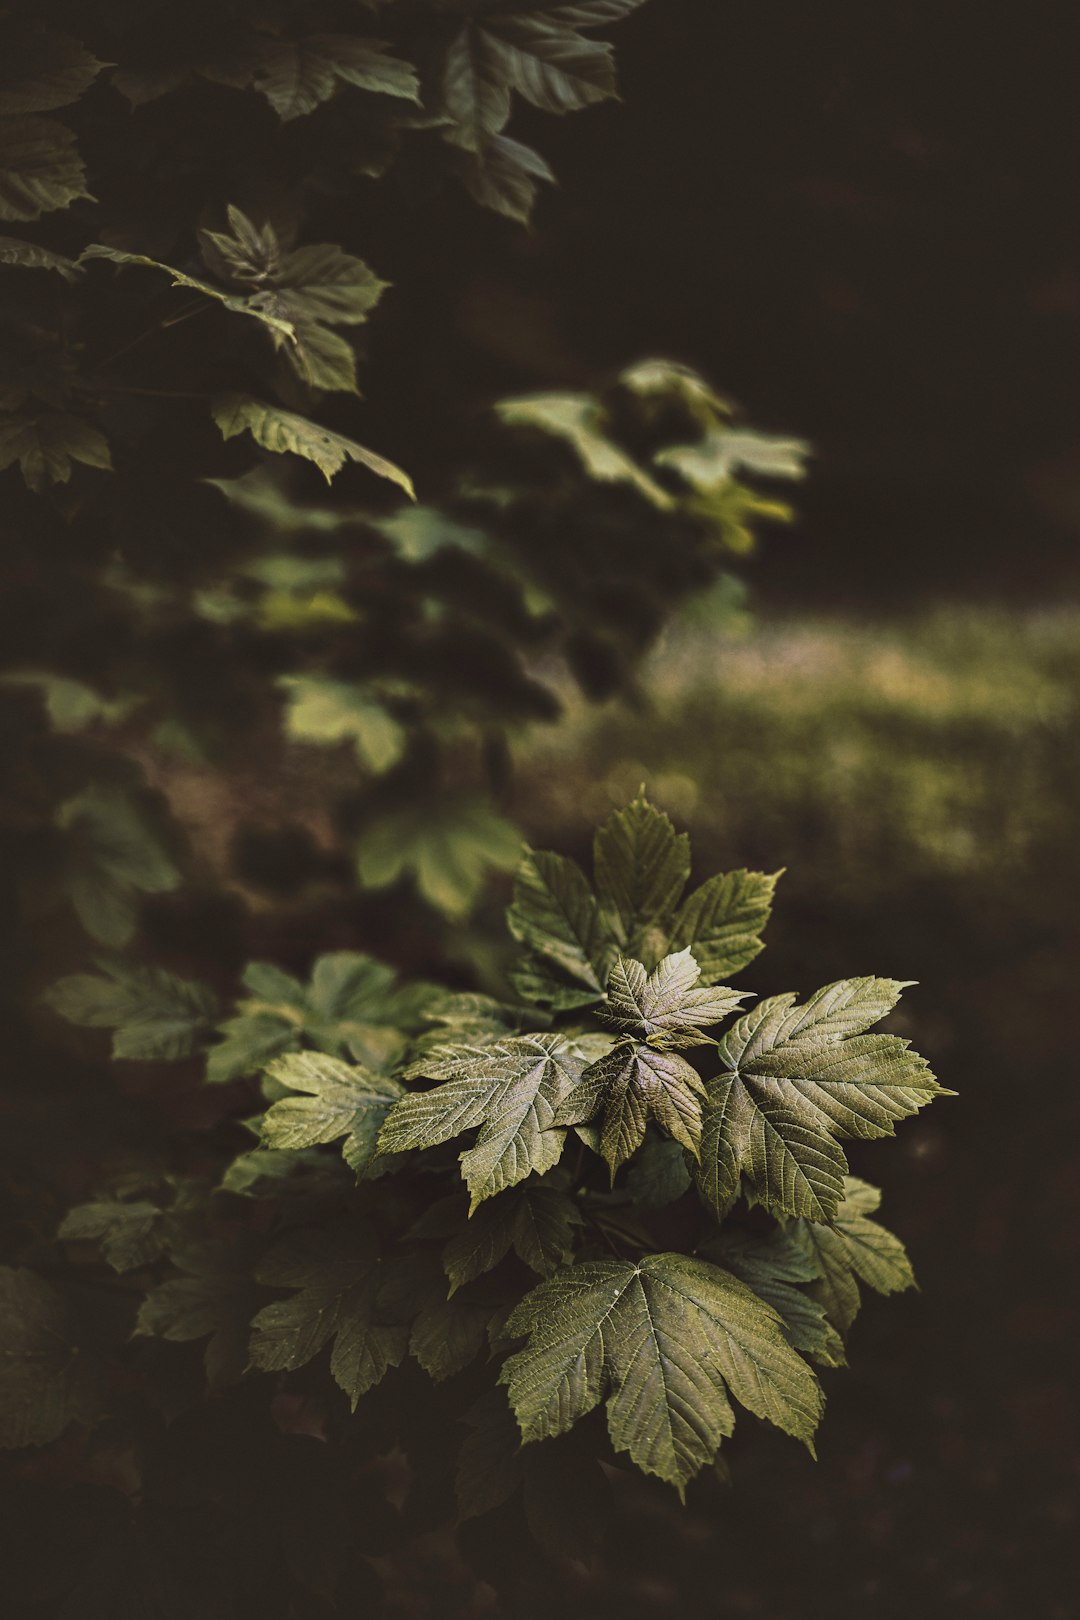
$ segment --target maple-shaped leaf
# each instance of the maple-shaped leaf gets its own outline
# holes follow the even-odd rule
[[[529,956],[512,976],[515,986],[526,999],[564,1009],[600,1000],[618,946],[581,869],[569,858],[546,852],[528,851],[517,869],[512,903],[507,913],[507,923],[515,939],[528,948]]]
[[[893,1134],[894,1122],[913,1113],[943,1092],[925,1061],[897,1036],[864,1033],[894,1007],[904,985],[897,981],[867,977],[839,981],[823,988],[801,1005],[792,994],[771,998],[739,1018],[717,1043],[721,1071],[709,1082],[701,1144],[700,1184],[711,1207],[722,1217],[738,1194],[743,1179],[750,1197],[776,1213],[827,1222],[836,1215],[843,1193],[847,1163],[836,1136],[867,1138]]]
[[[181,1059],[196,1051],[208,1032],[216,1010],[216,999],[209,988],[196,981],[186,981],[152,964],[126,962],[119,959],[99,959],[99,974],[74,974],[55,983],[45,994],[43,1001],[66,1020],[79,1026],[114,1029],[112,1052],[113,1058],[143,1061]]]
[[[409,476],[390,461],[357,443],[296,413],[246,395],[226,394],[215,400],[212,406],[213,417],[224,438],[228,439],[247,431],[261,447],[277,454],[296,454],[316,465],[329,483],[348,461],[363,465],[378,476],[398,484],[412,500],[416,496]]]
[[[448,1241],[442,1253],[443,1268],[451,1283],[451,1294],[480,1275],[491,1271],[512,1249],[522,1261],[544,1277],[573,1258],[576,1232],[584,1222],[575,1201],[560,1187],[550,1185],[548,1179],[533,1178],[482,1204]]]
[[[224,1039],[209,1051],[207,1074],[212,1083],[228,1081],[265,1068],[271,1060],[307,1045],[334,1057],[353,1059],[371,1069],[385,1070],[400,1058],[410,1033],[422,1027],[428,1005],[438,993],[426,983],[399,984],[395,970],[361,952],[333,952],[317,959],[307,986],[269,964],[252,962],[245,971],[242,982],[252,994],[239,1003],[236,1015],[219,1027]]]
[[[376,889],[393,884],[409,874],[426,901],[449,918],[461,918],[471,910],[490,872],[512,870],[520,855],[521,841],[517,828],[477,794],[458,797],[440,796],[418,800],[366,823],[355,846],[357,872],[364,886]]]
[[[768,1233],[725,1233],[705,1251],[707,1256],[735,1274],[778,1312],[791,1345],[824,1366],[835,1367],[845,1365],[843,1341],[811,1287],[820,1274],[814,1257],[806,1252],[792,1228],[785,1229],[777,1228]],[[828,1229],[812,1226],[814,1232]]]
[[[103,1257],[114,1270],[121,1273],[150,1263],[165,1253],[169,1245],[171,1229],[169,1213],[148,1199],[100,1198],[75,1206],[65,1216],[57,1232],[58,1239],[67,1242],[92,1242],[97,1244]]]
[[[685,1150],[679,1142],[672,1138],[662,1138],[652,1135],[647,1138],[630,1169],[627,1179],[627,1190],[634,1206],[645,1210],[664,1208],[679,1198],[693,1185]]]
[[[209,1387],[214,1393],[239,1380],[246,1368],[249,1323],[260,1298],[251,1274],[256,1250],[252,1240],[245,1235],[234,1241],[216,1240],[183,1243],[174,1247],[169,1255],[179,1274],[163,1281],[148,1292],[139,1309],[133,1334],[181,1343],[205,1339],[204,1363]]]
[[[529,223],[539,183],[555,184],[555,176],[545,159],[532,148],[503,134],[493,135],[478,151],[456,148],[453,153],[453,166],[468,191],[476,202],[522,224]]]
[[[539,109],[562,115],[616,95],[616,84],[611,45],[586,38],[577,28],[599,26],[605,18],[588,21],[586,8],[580,8],[580,20],[575,23],[572,8],[550,11],[520,8],[512,13],[494,14],[468,20],[450,42],[443,66],[442,103],[454,124],[453,139],[471,151],[480,151],[489,139],[501,133],[510,116],[512,92],[517,92]]]
[[[250,87],[263,95],[284,122],[307,115],[334,96],[344,86],[419,102],[419,81],[412,65],[388,54],[384,42],[347,35],[314,34],[291,40],[263,36],[233,54],[200,66],[200,73],[213,81],[238,88]]]
[[[268,1371],[292,1370],[305,1364],[331,1342],[331,1375],[348,1396],[353,1409],[362,1395],[406,1357],[411,1329],[399,1311],[383,1303],[387,1284],[372,1231],[358,1223],[344,1222],[336,1230],[306,1229],[286,1236],[262,1259],[255,1276],[262,1284],[296,1290],[291,1296],[264,1307],[253,1319],[250,1347],[251,1364]]]
[[[911,1264],[901,1241],[871,1217],[880,1204],[880,1190],[850,1175],[845,1180],[843,1201],[832,1222],[826,1225],[800,1220],[788,1227],[793,1243],[807,1262],[812,1277],[811,1294],[840,1333],[847,1333],[860,1307],[859,1280],[884,1295],[916,1286]]]
[[[619,956],[608,978],[604,1003],[596,1009],[596,1017],[605,1025],[660,1049],[698,1046],[710,1041],[702,1027],[720,1023],[747,995],[724,987],[696,988],[702,971],[689,948],[664,957],[650,975],[641,962]]]
[[[0,471],[17,462],[27,487],[38,495],[53,485],[64,484],[70,480],[74,462],[106,471],[112,468],[109,446],[101,432],[84,418],[69,412],[42,410],[30,415],[17,414],[0,421]]]
[[[670,948],[677,949],[691,948],[701,967],[703,983],[710,984],[732,977],[756,958],[764,947],[760,937],[770,914],[776,883],[781,873],[767,874],[740,869],[727,873],[716,874],[688,896],[678,911],[671,929]]]
[[[599,1148],[614,1176],[619,1167],[643,1144],[650,1117],[697,1158],[702,1130],[702,1102],[707,1088],[698,1073],[678,1052],[661,1049],[624,1039],[585,1071],[579,1083],[558,1107],[557,1123],[578,1126],[602,1115]]]
[[[67,208],[77,200],[92,197],[86,185],[86,170],[74,134],[56,119],[33,116],[19,116],[0,119],[0,219],[24,221],[36,220],[41,214]]]
[[[267,1070],[269,1078],[281,1086],[307,1095],[282,1097],[269,1108],[260,1123],[263,1142],[271,1149],[300,1149],[344,1139],[341,1150],[346,1163],[361,1177],[375,1154],[379,1131],[391,1107],[404,1093],[404,1087],[396,1080],[319,1053],[296,1052],[275,1060]]]
[[[479,1131],[475,1145],[461,1154],[461,1170],[471,1195],[473,1208],[535,1172],[542,1174],[559,1163],[566,1132],[555,1120],[560,1104],[570,1094],[606,1037],[574,1037],[562,1034],[535,1034],[487,1041],[473,1045],[437,1047],[416,1064],[410,1075],[442,1082],[429,1091],[407,1095],[392,1107],[378,1139],[381,1153],[432,1147],[471,1129]]]
[[[113,947],[126,946],[136,929],[139,894],[155,895],[172,891],[180,883],[180,874],[131,798],[114,788],[92,786],[62,804],[54,816],[57,827],[66,835],[65,868],[62,878],[72,904],[84,928],[101,943]]]
[[[734,1430],[734,1417],[728,1396],[810,1445],[824,1402],[815,1376],[787,1342],[779,1316],[743,1283],[709,1262],[677,1254],[656,1254],[638,1261],[600,1260],[573,1266],[532,1290],[509,1317],[508,1332],[528,1337],[527,1345],[508,1359],[501,1374],[526,1443],[563,1433],[607,1396],[607,1424],[614,1449],[627,1452],[639,1468],[674,1484],[681,1495],[692,1476],[713,1459],[722,1439]]]
[[[651,964],[664,953],[671,919],[691,870],[690,842],[687,834],[677,834],[669,818],[641,795],[627,806],[612,813],[596,833],[594,841],[594,874],[598,897],[623,952]]]
[[[58,1437],[73,1422],[88,1422],[98,1415],[103,1391],[101,1370],[95,1358],[84,1350],[76,1317],[65,1295],[28,1268],[0,1267],[0,1449],[45,1445]]]

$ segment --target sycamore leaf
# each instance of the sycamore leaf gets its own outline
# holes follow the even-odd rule
[[[541,394],[500,401],[495,407],[499,419],[507,426],[529,429],[560,439],[570,446],[588,475],[597,481],[624,483],[633,487],[653,506],[666,511],[674,505],[672,497],[619,446],[607,434],[607,421],[602,406],[588,395]]]
[[[627,1189],[634,1205],[643,1209],[653,1209],[665,1207],[683,1195],[692,1185],[685,1151],[679,1142],[672,1138],[659,1138],[652,1136],[647,1139],[630,1169],[627,1179]]]
[[[715,425],[697,444],[665,448],[652,457],[655,465],[674,467],[691,487],[703,494],[710,494],[733,480],[738,473],[744,470],[762,477],[796,480],[805,477],[805,461],[811,447],[804,441],[787,439]]]
[[[710,1041],[701,1028],[722,1021],[746,995],[724,987],[696,988],[701,971],[689,948],[664,957],[650,975],[639,961],[618,957],[608,978],[605,1002],[595,1010],[597,1018],[608,1027],[659,1048],[697,1047]]]
[[[398,762],[405,749],[404,727],[362,685],[334,680],[325,675],[280,676],[278,684],[286,690],[285,732],[291,739],[314,744],[332,744],[347,740],[351,742],[361,763],[374,774],[383,774]]]
[[[454,140],[471,151],[480,151],[491,137],[499,135],[509,119],[512,92],[517,92],[539,109],[560,115],[615,96],[616,84],[610,44],[589,40],[576,31],[571,15],[572,7],[556,12],[533,11],[491,15],[465,22],[448,47],[443,70],[443,106],[455,123]]]
[[[58,1239],[68,1242],[95,1242],[99,1247],[103,1257],[114,1270],[122,1272],[146,1265],[159,1258],[167,1250],[170,1234],[168,1214],[157,1205],[147,1200],[126,1201],[111,1198],[92,1201],[76,1206],[67,1212],[57,1232]]]
[[[368,1229],[351,1223],[334,1231],[307,1229],[288,1235],[265,1256],[256,1272],[257,1280],[270,1286],[296,1290],[288,1297],[262,1308],[252,1322],[250,1355],[253,1366],[268,1371],[292,1370],[306,1364],[331,1342],[331,1375],[349,1397],[352,1406],[392,1368],[398,1366],[408,1351],[410,1327],[382,1303],[383,1282],[376,1245]]]
[[[462,1371],[471,1364],[486,1346],[495,1309],[490,1299],[467,1290],[450,1298],[436,1298],[421,1308],[413,1323],[409,1346],[410,1352],[433,1381],[440,1382]]]
[[[55,820],[68,839],[66,885],[73,906],[86,930],[102,943],[116,948],[127,944],[136,929],[139,894],[155,895],[176,889],[181,876],[126,795],[112,788],[91,787],[59,807]]]
[[[701,968],[703,983],[710,984],[732,977],[757,957],[763,948],[760,936],[770,914],[775,885],[781,873],[765,874],[740,869],[729,873],[717,874],[689,895],[679,910],[672,927],[670,944],[673,949],[691,948]]]
[[[203,67],[204,76],[255,89],[265,97],[283,122],[305,116],[332,97],[342,85],[419,102],[419,81],[412,65],[389,55],[383,42],[350,36],[319,34],[291,40],[265,38],[245,53],[235,66]]]
[[[598,830],[594,842],[594,870],[597,895],[621,948],[628,955],[639,956],[650,965],[663,953],[671,918],[690,873],[690,846],[687,834],[677,834],[669,818],[640,796],[628,806],[612,813]],[[642,950],[645,944],[655,945],[655,950]]]
[[[380,1152],[395,1152],[427,1148],[450,1140],[467,1130],[478,1130],[476,1145],[461,1154],[462,1173],[471,1193],[472,1207],[522,1181],[533,1171],[542,1174],[559,1163],[566,1132],[556,1126],[556,1112],[594,1056],[599,1037],[572,1037],[561,1034],[535,1034],[486,1041],[472,1045],[438,1047],[421,1059],[409,1074],[441,1082],[429,1091],[405,1096],[390,1111],[379,1138]]]
[[[559,1124],[582,1124],[602,1113],[600,1151],[611,1170],[612,1180],[621,1164],[630,1158],[643,1143],[650,1117],[697,1159],[702,1129],[702,1100],[706,1087],[697,1072],[677,1051],[660,1050],[624,1039],[585,1071],[578,1085],[560,1104],[555,1121]]]
[[[615,940],[580,868],[569,858],[546,852],[529,851],[522,859],[516,873],[512,905],[506,914],[510,933],[538,959],[541,969],[550,968],[555,978],[549,991],[547,973],[535,971],[527,961],[514,977],[515,987],[528,999],[560,1006],[579,1005],[599,1000],[616,954]],[[558,998],[559,984],[573,991],[573,999],[568,1003]]]
[[[461,1418],[469,1431],[460,1448],[455,1478],[455,1494],[461,1519],[466,1520],[491,1511],[511,1498],[522,1482],[524,1466],[520,1432],[503,1388],[488,1390]]]
[[[42,998],[52,1009],[69,1022],[86,1027],[113,1029],[112,1057],[142,1061],[179,1059],[190,1055],[201,1045],[215,1014],[216,1000],[212,992],[199,982],[182,980],[165,970],[149,964],[129,963],[114,959],[98,960],[99,975],[74,975],[56,982]]]
[[[415,494],[411,481],[400,468],[351,440],[294,413],[244,395],[230,394],[219,397],[213,405],[213,416],[224,438],[228,439],[247,431],[261,447],[277,454],[292,453],[314,463],[329,483],[346,462],[357,462],[378,475],[399,485],[414,500]]]
[[[717,1044],[722,1070],[709,1084],[702,1141],[701,1187],[717,1215],[722,1215],[739,1192],[740,1175],[745,1178],[751,1197],[776,1213],[822,1221],[834,1218],[842,1196],[846,1161],[835,1136],[868,1138],[893,1134],[894,1122],[911,1114],[943,1092],[926,1063],[900,1037],[863,1033],[894,1006],[904,985],[891,980],[860,977],[825,986],[801,1006],[791,994],[770,999],[738,1019]]]
[[[120,265],[152,268],[169,276],[173,286],[192,290],[220,304],[228,310],[254,318],[271,331],[274,337],[296,343],[296,332],[293,323],[272,310],[259,295],[240,296],[226,292],[209,283],[147,256],[121,250],[102,244],[92,244],[82,251],[78,263],[82,265],[89,260],[106,260]]]
[[[870,1217],[880,1204],[880,1191],[850,1175],[845,1180],[844,1199],[832,1223],[827,1226],[799,1220],[789,1227],[792,1240],[807,1261],[814,1280],[809,1291],[841,1334],[848,1332],[860,1305],[859,1280],[884,1295],[916,1286],[911,1264],[901,1241]]]
[[[44,29],[11,34],[9,22],[5,18],[5,52],[0,68],[0,115],[48,112],[77,101],[107,64],[99,61],[77,41],[68,36]]]
[[[108,443],[100,432],[85,419],[67,412],[43,411],[31,417],[14,416],[0,419],[0,470],[8,468],[17,461],[27,487],[39,494],[51,485],[67,483],[70,479],[73,461],[102,470],[111,470],[112,463]]]
[[[86,186],[86,171],[73,133],[55,119],[30,116],[3,118],[0,122],[0,219],[30,221],[44,213],[66,208],[75,200],[92,197]]]
[[[638,1467],[675,1485],[681,1496],[689,1479],[714,1458],[720,1443],[735,1428],[729,1393],[750,1411],[811,1445],[824,1402],[814,1375],[786,1341],[778,1315],[738,1279],[707,1262],[677,1254],[657,1254],[638,1261],[602,1260],[575,1265],[534,1289],[510,1315],[508,1332],[529,1337],[526,1347],[508,1358],[502,1373],[525,1443],[563,1433],[607,1396],[608,1429],[615,1449],[627,1452]]]
[[[259,1299],[252,1278],[253,1253],[248,1239],[232,1243],[217,1241],[187,1244],[173,1249],[170,1257],[179,1274],[150,1289],[140,1306],[133,1336],[153,1337],[179,1343],[205,1339],[204,1362],[209,1387],[214,1393],[239,1380],[246,1369],[248,1326]]]
[[[522,841],[516,828],[479,797],[417,802],[366,824],[356,844],[356,868],[362,884],[373,889],[386,887],[411,874],[423,898],[448,917],[461,918],[472,908],[490,871],[510,871],[518,860]]]
[[[239,1003],[237,1015],[220,1027],[226,1039],[211,1049],[208,1061],[208,1080],[221,1083],[263,1069],[272,1059],[307,1044],[334,1057],[352,1058],[369,1068],[386,1069],[399,1059],[410,1033],[420,1028],[436,991],[424,982],[399,985],[395,970],[360,952],[333,952],[317,959],[307,986],[266,964],[250,964],[244,975],[244,984],[253,994]]]
[[[299,320],[325,322],[334,325],[363,323],[378,303],[389,284],[379,279],[361,259],[346,252],[338,244],[324,243],[301,247],[283,255],[279,268],[271,280],[289,313]]]
[[[781,1316],[786,1334],[792,1346],[826,1367],[844,1366],[845,1362],[842,1338],[830,1321],[823,1306],[807,1287],[819,1274],[813,1257],[804,1252],[793,1230],[775,1229],[768,1234],[726,1233],[706,1251],[709,1255],[741,1279]],[[814,1232],[828,1230],[814,1225]]]
[[[71,283],[77,279],[80,267],[70,258],[37,244],[5,236],[0,236],[0,264],[12,267],[53,270]]]
[[[0,1449],[45,1445],[58,1437],[72,1422],[90,1422],[99,1411],[101,1392],[100,1377],[96,1362],[79,1347],[77,1327],[63,1294],[29,1269],[2,1267],[0,1271]]]
[[[545,159],[533,149],[503,134],[496,134],[486,141],[478,151],[457,148],[454,153],[454,166],[468,192],[479,205],[493,210],[521,224],[527,224],[531,217],[539,183],[555,184],[555,176]]]
[[[520,1259],[543,1277],[573,1259],[576,1231],[583,1223],[578,1207],[565,1191],[539,1179],[532,1179],[480,1205],[445,1246],[442,1257],[444,1270],[451,1283],[450,1293],[492,1269],[513,1249]]]
[[[282,1098],[273,1104],[261,1120],[262,1140],[269,1148],[300,1149],[345,1138],[341,1150],[346,1163],[361,1177],[374,1156],[379,1130],[394,1102],[404,1094],[404,1088],[395,1080],[319,1053],[291,1053],[272,1062],[267,1072],[277,1084],[307,1095]]]

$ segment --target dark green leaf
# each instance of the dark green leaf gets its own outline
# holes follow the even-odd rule
[[[502,1375],[526,1443],[565,1432],[607,1395],[608,1426],[614,1448],[628,1452],[639,1468],[673,1483],[682,1495],[688,1480],[713,1458],[722,1438],[735,1427],[728,1392],[754,1413],[810,1444],[824,1403],[815,1377],[786,1341],[779,1317],[736,1278],[706,1262],[675,1254],[659,1254],[637,1262],[608,1260],[574,1266],[534,1289],[509,1318],[508,1331],[529,1337],[528,1345],[508,1359]]]

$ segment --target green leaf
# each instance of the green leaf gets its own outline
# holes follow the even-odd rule
[[[401,469],[355,442],[294,413],[244,395],[230,394],[221,397],[213,404],[213,416],[224,438],[228,439],[247,431],[262,448],[277,454],[292,453],[314,463],[329,483],[346,462],[357,462],[383,478],[398,484],[414,500],[415,494],[411,481]]]
[[[523,1481],[523,1460],[520,1432],[503,1390],[498,1388],[489,1391],[467,1411],[462,1420],[470,1430],[460,1448],[455,1479],[455,1493],[461,1519],[467,1520],[493,1510],[511,1498]]]
[[[508,1332],[529,1337],[527,1346],[510,1357],[501,1373],[526,1443],[563,1433],[607,1396],[608,1428],[615,1450],[626,1451],[639,1468],[675,1485],[681,1496],[689,1479],[714,1458],[722,1438],[732,1432],[735,1421],[727,1395],[810,1445],[824,1403],[815,1377],[786,1341],[779,1317],[739,1280],[706,1262],[675,1254],[658,1254],[639,1261],[602,1260],[574,1266],[534,1289],[509,1317]]]
[[[481,799],[470,797],[451,799],[435,798],[403,806],[398,812],[368,822],[356,845],[357,872],[364,886],[375,889],[386,887],[412,874],[421,895],[435,908],[450,918],[461,918],[471,910],[490,872],[512,870],[520,855],[521,841],[517,829]]]
[[[399,761],[405,748],[405,732],[401,725],[362,685],[334,680],[324,676],[283,676],[278,682],[287,692],[285,731],[290,738],[311,744],[332,744],[347,740],[351,742],[362,765],[377,775],[385,773]]]
[[[517,92],[539,109],[562,115],[616,95],[616,85],[611,46],[587,39],[576,32],[566,11],[547,13],[538,10],[467,21],[450,44],[444,61],[443,106],[456,125],[455,139],[471,151],[480,151],[490,137],[500,134],[510,116],[511,92]]]
[[[60,274],[66,281],[73,282],[78,278],[79,268],[75,261],[38,244],[0,235],[0,264],[12,267],[50,270]]]
[[[726,1233],[708,1251],[708,1255],[740,1278],[782,1317],[787,1338],[794,1348],[812,1357],[818,1364],[833,1367],[846,1365],[842,1338],[830,1322],[824,1308],[805,1286],[819,1275],[814,1259],[804,1252],[794,1231],[775,1229],[768,1234]],[[814,1225],[813,1231],[827,1230]]]
[[[105,260],[120,265],[152,268],[169,276],[173,286],[192,290],[218,303],[230,311],[251,317],[267,328],[276,339],[296,343],[297,336],[293,323],[271,309],[262,294],[239,296],[226,292],[209,283],[147,256],[116,249],[103,244],[92,244],[83,251],[78,262],[80,266],[89,260]]]
[[[679,1142],[671,1138],[658,1138],[654,1136],[647,1138],[629,1171],[627,1179],[627,1189],[634,1205],[643,1209],[655,1209],[665,1207],[683,1195],[692,1184],[685,1151]]]
[[[92,199],[86,187],[86,172],[74,134],[54,119],[35,117],[12,117],[0,121],[0,220],[36,220],[41,214],[66,208],[80,198]]]
[[[181,876],[131,802],[121,791],[93,786],[61,806],[56,815],[56,824],[68,837],[66,887],[73,905],[85,929],[102,943],[117,948],[127,944],[136,930],[139,894],[155,895],[176,889]]]
[[[529,429],[561,440],[570,446],[588,475],[599,482],[625,483],[633,487],[654,507],[666,511],[674,505],[672,497],[618,445],[607,436],[607,420],[602,407],[588,395],[543,394],[500,401],[494,409],[505,426]]]
[[[559,1163],[566,1133],[554,1123],[559,1105],[577,1083],[595,1052],[598,1036],[577,1038],[559,1034],[539,1034],[489,1040],[475,1045],[438,1047],[418,1062],[410,1074],[441,1082],[431,1091],[407,1095],[393,1107],[379,1137],[380,1152],[397,1152],[431,1147],[474,1129],[479,1132],[475,1146],[461,1154],[462,1174],[469,1188],[473,1208],[535,1172],[542,1174]]]
[[[99,975],[76,975],[60,980],[45,993],[44,1002],[70,1023],[88,1027],[113,1029],[112,1057],[142,1061],[179,1059],[190,1055],[200,1047],[215,1015],[216,1000],[212,992],[199,982],[182,980],[163,969],[148,964],[128,963],[110,958],[98,961]]]
[[[253,1319],[250,1354],[253,1366],[268,1371],[292,1370],[304,1365],[331,1343],[331,1375],[348,1396],[354,1410],[361,1396],[378,1383],[390,1368],[398,1366],[408,1351],[410,1328],[380,1301],[383,1285],[375,1242],[366,1227],[348,1224],[334,1230],[306,1229],[286,1237],[261,1261],[256,1279],[266,1285],[298,1290],[289,1297],[264,1307]]]
[[[57,1438],[73,1422],[89,1422],[98,1414],[102,1394],[96,1362],[80,1348],[75,1322],[63,1295],[31,1270],[0,1267],[0,1449],[45,1445]]]
[[[403,1095],[404,1089],[397,1081],[318,1053],[292,1053],[271,1063],[267,1073],[277,1084],[308,1095],[284,1098],[274,1103],[261,1120],[261,1137],[268,1148],[298,1149],[345,1139],[341,1147],[344,1160],[361,1177],[375,1153],[379,1130],[394,1102]]]
[[[5,18],[5,52],[0,68],[0,115],[47,112],[65,106],[79,99],[107,64],[99,61],[77,41],[65,35],[41,28],[11,34],[9,22]]]
[[[710,1040],[700,1027],[718,1023],[737,1007],[746,995],[724,987],[696,988],[701,970],[689,948],[664,957],[650,975],[642,963],[619,956],[610,971],[604,1004],[596,1009],[596,1016],[608,1027],[659,1048],[679,1048],[703,1045]]]
[[[111,470],[112,464],[108,443],[100,432],[82,417],[60,411],[41,411],[33,416],[18,415],[0,419],[0,471],[18,463],[27,487],[39,494],[52,485],[68,483],[71,476],[73,462],[104,470]]]
[[[215,1393],[240,1379],[246,1369],[248,1328],[259,1297],[252,1280],[253,1251],[248,1239],[233,1242],[219,1241],[186,1244],[172,1249],[171,1260],[181,1274],[168,1279],[149,1291],[139,1309],[133,1334],[183,1343],[207,1338],[204,1361],[209,1389]]]
[[[737,1020],[717,1044],[722,1070],[709,1084],[702,1140],[702,1187],[716,1214],[722,1215],[738,1193],[741,1174],[752,1198],[776,1213],[827,1221],[835,1217],[842,1195],[846,1161],[835,1136],[867,1138],[893,1134],[894,1122],[915,1112],[942,1092],[925,1061],[900,1037],[862,1033],[893,1008],[904,985],[893,980],[864,978],[839,981],[822,989],[800,1007],[792,994],[771,998]]]
[[[436,991],[422,981],[400,986],[395,971],[363,953],[337,952],[318,958],[307,986],[267,964],[250,964],[243,979],[252,996],[239,1002],[237,1016],[219,1027],[226,1038],[209,1052],[208,1080],[222,1083],[263,1069],[274,1058],[307,1044],[334,1057],[355,1059],[367,1067],[384,1070],[399,1059],[410,1033],[420,1029]]]
[[[737,474],[744,470],[762,477],[792,480],[802,479],[806,473],[805,461],[811,447],[803,440],[784,439],[749,431],[715,426],[696,444],[666,448],[653,456],[654,464],[673,467],[694,490],[708,494],[733,481]]]
[[[384,43],[345,35],[318,34],[295,40],[264,39],[251,51],[245,63],[234,72],[203,68],[205,76],[221,78],[225,82],[251,86],[266,98],[283,122],[310,114],[344,86],[419,102],[419,83],[413,66],[387,54]]]
[[[460,149],[454,152],[454,166],[467,190],[479,205],[493,210],[521,224],[527,224],[531,217],[539,183],[555,184],[555,175],[543,157],[533,149],[505,135],[498,134],[489,138],[478,151]]]
[[[880,1204],[880,1191],[850,1175],[845,1180],[844,1198],[833,1222],[826,1226],[798,1220],[789,1228],[791,1236],[816,1279],[810,1291],[840,1333],[847,1333],[860,1307],[859,1280],[884,1295],[916,1286],[914,1275],[902,1242],[870,1217]]]
[[[506,914],[510,933],[539,959],[539,973],[528,960],[514,977],[515,986],[527,999],[559,1005],[558,991],[561,984],[574,992],[570,1006],[600,1000],[617,950],[607,923],[580,868],[569,858],[546,852],[529,851],[522,859],[516,873],[512,905]]]
[[[493,1318],[492,1301],[459,1293],[453,1298],[436,1300],[422,1308],[415,1320],[410,1335],[410,1352],[433,1381],[441,1382],[461,1372],[473,1362],[487,1344],[489,1327]]]
[[[598,899],[625,954],[639,956],[649,964],[663,954],[671,919],[690,872],[690,844],[687,834],[677,834],[669,818],[641,796],[621,810],[614,811],[597,832],[594,841],[594,871]],[[646,942],[656,947],[646,955],[642,948]]]
[[[555,1122],[566,1125],[586,1123],[602,1112],[600,1150],[614,1177],[617,1170],[643,1144],[650,1116],[697,1159],[702,1129],[702,1100],[706,1087],[697,1072],[678,1052],[657,1049],[624,1039],[585,1071],[578,1086],[560,1103]]]
[[[104,1258],[113,1269],[120,1273],[152,1263],[167,1250],[170,1232],[167,1214],[157,1205],[146,1200],[123,1201],[118,1199],[104,1199],[79,1205],[70,1210],[64,1218],[56,1234],[60,1240],[71,1242],[93,1242],[98,1245]]]
[[[451,1283],[451,1296],[463,1285],[492,1270],[512,1249],[525,1264],[544,1277],[574,1258],[576,1232],[583,1223],[577,1206],[564,1190],[533,1178],[478,1207],[443,1249],[443,1267]]]
[[[757,957],[763,948],[760,935],[769,918],[776,883],[781,873],[768,875],[742,869],[712,877],[688,897],[679,911],[671,931],[671,947],[675,949],[691,948],[701,967],[703,983],[710,984],[732,977]]]

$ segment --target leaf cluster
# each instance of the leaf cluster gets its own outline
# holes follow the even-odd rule
[[[643,796],[611,815],[596,834],[593,883],[564,856],[526,852],[507,919],[522,952],[514,976],[519,1003],[401,983],[372,959],[343,953],[319,958],[307,986],[262,963],[247,970],[245,998],[210,1048],[208,1080],[259,1071],[263,1106],[245,1123],[257,1142],[221,1167],[216,1179],[121,1184],[69,1212],[58,1234],[70,1252],[95,1244],[112,1270],[137,1279],[136,1339],[201,1342],[212,1389],[269,1377],[272,1389],[303,1391],[333,1431],[413,1361],[469,1422],[456,1465],[457,1512],[466,1520],[521,1493],[541,1540],[556,1534],[540,1505],[548,1463],[560,1458],[554,1479],[579,1479],[584,1457],[616,1469],[624,1460],[684,1492],[733,1434],[739,1408],[813,1447],[824,1400],[817,1369],[841,1367],[863,1285],[886,1294],[914,1284],[902,1243],[876,1222],[878,1191],[848,1173],[840,1141],[883,1136],[943,1090],[903,1037],[868,1032],[894,1005],[903,985],[865,977],[755,1004],[725,984],[759,953],[776,877],[744,871],[716,875],[688,892],[690,843]],[[109,963],[100,978],[66,980],[52,992],[52,1005],[73,1021],[115,1027],[120,1055],[183,1057],[217,1015],[204,993],[162,972]],[[400,1437],[418,1469],[429,1439]],[[9,1405],[23,1398],[16,1370]]]

